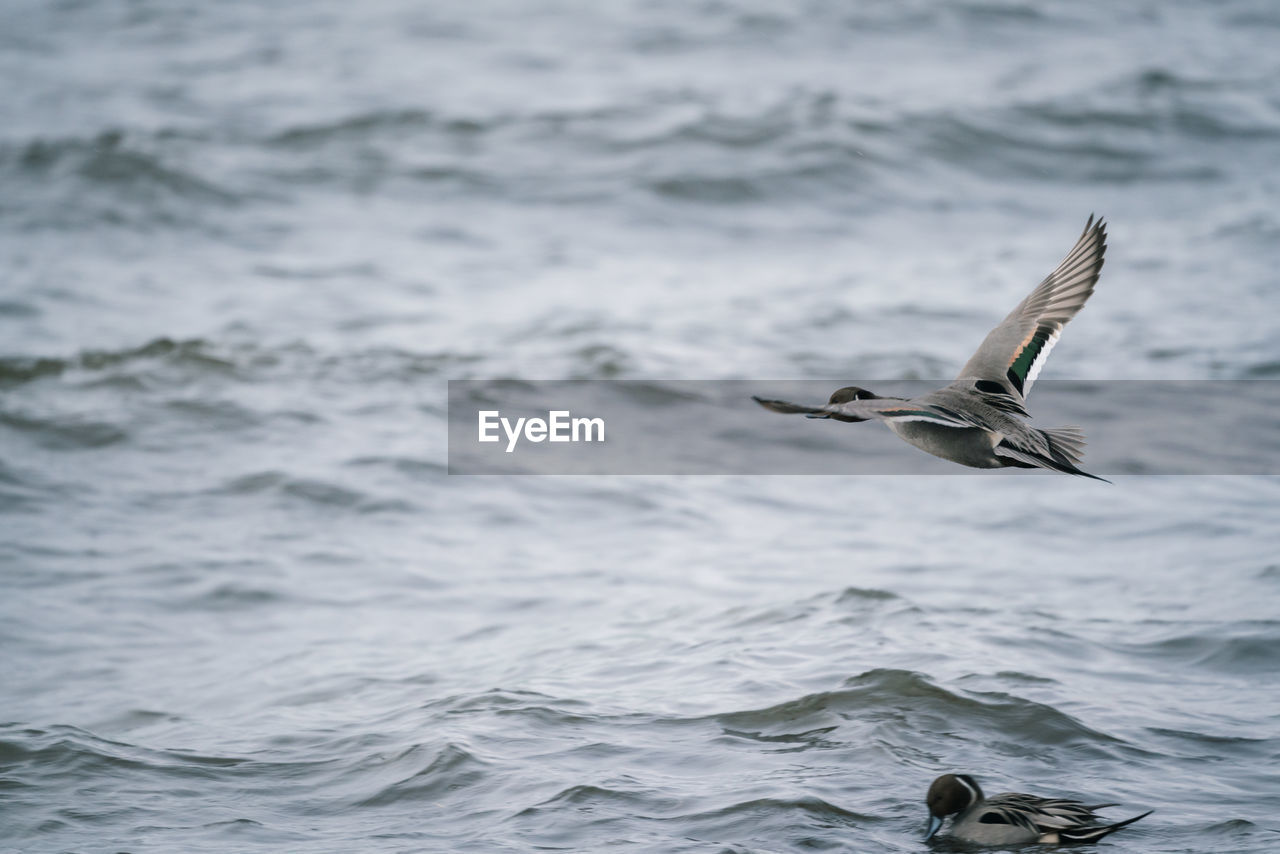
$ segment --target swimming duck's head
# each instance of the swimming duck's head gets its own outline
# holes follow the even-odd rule
[[[930,813],[930,819],[926,839],[932,837],[938,830],[947,816],[963,811],[976,801],[982,798],[981,790],[975,780],[968,775],[945,774],[934,780],[929,789],[926,800]]]

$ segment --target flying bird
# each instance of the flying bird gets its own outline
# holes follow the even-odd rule
[[[810,406],[752,396],[755,401],[770,411],[850,422],[881,420],[902,439],[931,454],[967,466],[979,468],[1017,467],[1046,469],[1106,481],[1079,468],[1085,442],[1081,428],[1070,426],[1039,430],[1027,424],[1026,398],[1066,323],[1078,313],[1093,291],[1103,264],[1107,238],[1105,221],[1090,216],[1081,236],[1063,261],[988,335],[951,385],[912,399],[883,397],[853,385],[834,391],[826,405]]]

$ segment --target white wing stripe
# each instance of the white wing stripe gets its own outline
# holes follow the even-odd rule
[[[1060,336],[1060,326],[1059,329],[1051,334],[1032,363],[1028,371],[1027,377],[1023,386],[1025,394],[1036,380],[1050,353]]]

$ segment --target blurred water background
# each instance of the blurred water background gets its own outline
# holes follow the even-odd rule
[[[1115,814],[1157,813],[1096,847],[1134,852],[1274,852],[1280,843],[1280,539],[1276,477],[1117,477],[1115,485],[1006,471],[963,477],[461,477],[446,474],[446,379],[602,379],[687,380],[949,379],[988,330],[1064,255],[1091,211],[1111,221],[1110,254],[1097,293],[1054,350],[1045,379],[1268,380],[1280,376],[1276,273],[1280,266],[1280,7],[1266,0],[1143,2],[549,2],[65,2],[9,0],[0,7],[0,672],[0,851],[82,852],[925,851],[923,791],[938,772],[966,770],[986,785],[1123,803]],[[817,437],[856,453],[868,424]]]

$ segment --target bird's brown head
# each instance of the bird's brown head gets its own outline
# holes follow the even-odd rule
[[[854,386],[850,386],[839,389],[831,394],[829,400],[829,404],[838,404],[858,400],[878,399],[879,396],[865,389]]]
[[[925,798],[931,815],[925,839],[930,838],[938,832],[947,816],[961,812],[984,797],[975,779],[968,775],[945,774],[934,780]]]
[[[830,397],[827,405],[834,405],[859,400],[877,399],[878,396],[860,387],[850,386],[836,390]],[[852,423],[860,422],[868,419],[851,415],[836,413],[832,413],[826,416],[836,420]]]
[[[968,775],[945,774],[934,780],[928,791],[926,801],[931,814],[936,817],[941,818],[960,812],[982,797],[980,788],[974,779]]]

